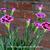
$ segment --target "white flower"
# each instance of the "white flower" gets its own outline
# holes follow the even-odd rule
[[[13,12],[17,9],[15,8],[13,8],[12,11]]]
[[[27,23],[27,28],[29,26],[31,19],[29,19],[25,22]]]
[[[12,16],[14,12],[16,9],[17,8],[13,8],[11,14],[10,15]]]

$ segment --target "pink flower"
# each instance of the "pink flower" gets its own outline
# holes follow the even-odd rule
[[[42,24],[38,22],[34,22],[34,25],[39,28],[41,28],[42,25],[40,25]]]
[[[5,15],[0,18],[0,22],[5,24],[8,23],[12,23],[10,22],[14,20],[15,19],[11,16],[6,14],[7,15]]]
[[[43,22],[42,24],[42,28],[44,29],[48,29],[46,30],[50,31],[50,22]]]
[[[39,12],[35,14],[37,17],[38,18],[45,18],[46,17],[45,13],[41,12]]]
[[[7,10],[7,8],[1,8],[1,10]]]
[[[37,9],[42,10],[44,8],[43,5],[44,4],[39,4],[35,6],[37,7],[35,8],[39,8]]]

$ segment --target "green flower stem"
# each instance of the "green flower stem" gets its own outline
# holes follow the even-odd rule
[[[6,28],[7,27],[9,33],[10,27],[10,23],[5,24]]]
[[[36,36],[32,39],[32,40],[30,44],[30,46],[31,46],[34,47],[29,50],[35,50],[37,48],[31,45],[31,43],[34,42],[34,39]],[[35,34],[38,30],[38,27],[35,28],[35,25],[33,29],[34,31]]]
[[[34,31],[35,34],[38,30],[38,27],[36,27]]]
[[[23,41],[25,42],[21,44],[26,45],[28,44],[29,33],[27,32],[29,32],[28,29],[28,24],[26,22],[25,32],[23,36]]]
[[[23,37],[25,44],[23,45],[28,46],[29,46],[30,41],[31,39],[30,35],[32,31],[33,29],[34,31],[34,26],[32,22],[29,26],[30,27],[26,27],[24,35],[24,39]],[[32,49],[28,48],[23,48],[23,50],[29,49],[30,50]]]
[[[12,16],[14,12],[12,9],[10,16],[11,15]]]
[[[9,37],[9,41],[10,47],[12,48],[12,50],[14,50],[14,48],[12,47],[11,47],[12,45],[13,47],[13,42],[12,35],[8,29],[9,33],[8,35]]]
[[[14,12],[11,12],[10,16],[11,15],[12,16]]]
[[[42,33],[42,31],[38,32],[37,31],[36,35],[33,40],[31,46],[35,47],[36,48],[37,48],[38,45],[42,39],[45,34],[45,32]],[[35,49],[35,50],[36,50],[36,49]]]
[[[16,37],[15,40],[16,41],[15,46],[16,44],[17,42],[17,46],[21,44],[18,43],[20,42],[19,38],[18,29],[17,27],[14,33]]]
[[[30,35],[32,31],[33,29],[34,31],[34,27],[33,23],[30,23],[28,27],[26,27],[24,35],[24,40],[26,45],[29,45],[31,39]],[[26,24],[26,26],[27,26],[27,25]]]
[[[11,31],[9,35],[11,44],[11,46],[17,46],[17,44],[20,45],[19,43],[20,41],[19,40],[18,29],[16,27],[15,31]],[[14,47],[12,47],[12,50],[14,50]],[[15,36],[16,36],[16,37],[15,38]],[[17,43],[16,44],[16,42],[17,42]]]
[[[8,29],[8,37],[9,41],[8,42],[10,46],[12,48],[12,50],[14,50],[14,48],[12,47],[11,46],[13,46],[13,41],[14,41],[13,36],[14,32],[11,32],[9,25],[7,25]]]
[[[27,27],[24,34],[24,37],[25,45],[28,45],[29,39],[29,34],[30,36],[29,31]]]
[[[0,50],[4,50],[4,44],[2,43],[4,43],[1,36],[0,37]]]
[[[14,50],[14,47],[12,47],[12,50]]]

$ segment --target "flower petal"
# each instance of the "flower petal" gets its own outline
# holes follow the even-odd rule
[[[37,17],[38,18],[45,18],[46,17],[45,13],[41,12],[39,12],[35,14]]]

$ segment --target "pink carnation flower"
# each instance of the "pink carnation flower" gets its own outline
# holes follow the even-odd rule
[[[41,10],[44,8],[43,4],[40,4],[36,5],[36,9],[37,7],[40,11]]]
[[[50,22],[43,22],[42,24],[42,28],[47,29],[49,32],[50,30]]]
[[[39,28],[41,28],[42,25],[40,25],[42,24],[38,22],[34,22],[34,25]]]
[[[38,18],[45,18],[46,17],[45,13],[41,12],[39,12],[35,14],[37,17]]]
[[[5,24],[8,23],[12,23],[10,22],[14,20],[15,19],[11,16],[6,14],[7,15],[5,15],[0,18],[0,22]]]

